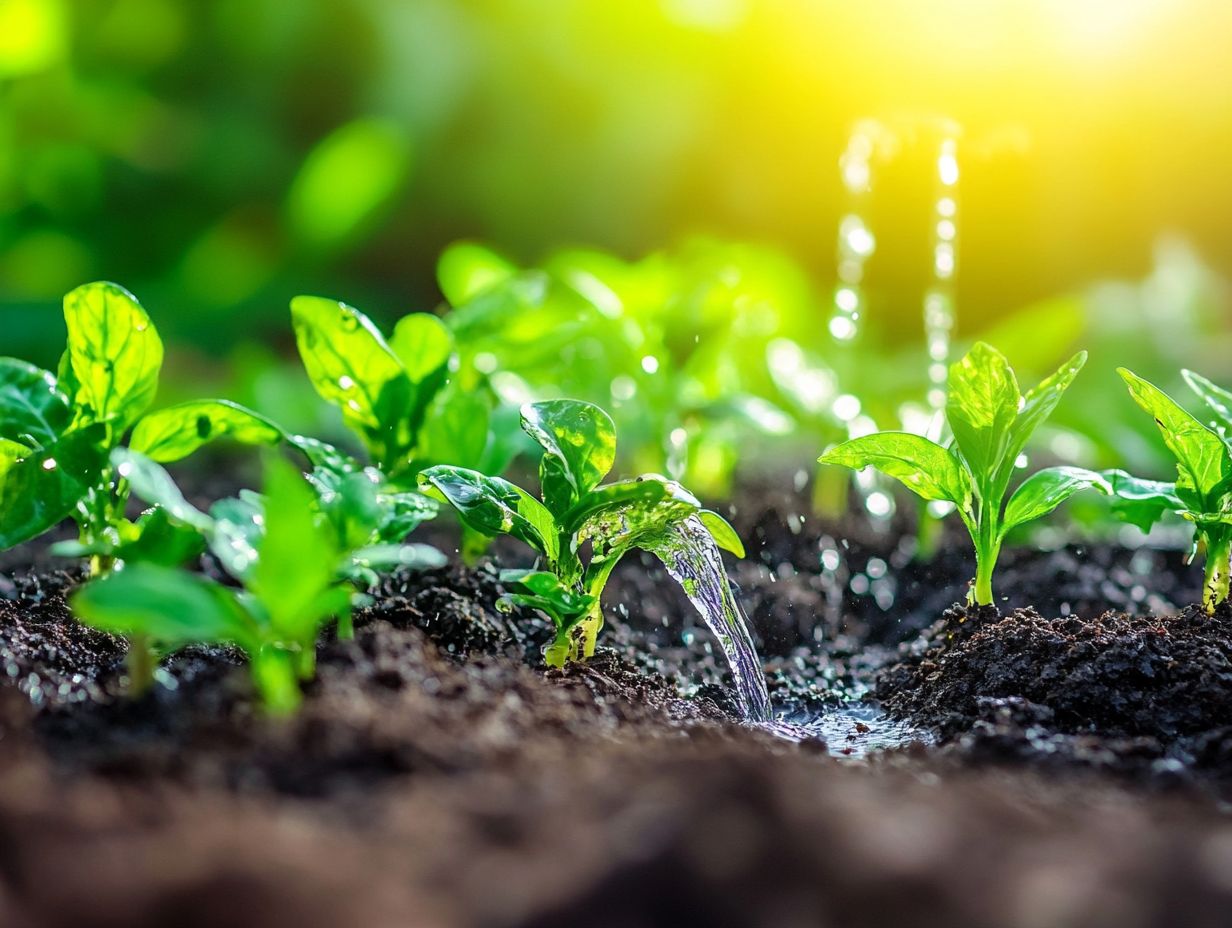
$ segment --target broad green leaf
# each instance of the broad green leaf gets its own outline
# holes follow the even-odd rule
[[[431,464],[445,464],[470,468],[486,473],[498,473],[504,468],[488,469],[485,460],[491,437],[490,433],[493,400],[486,393],[479,391],[462,391],[451,385],[440,393],[425,420],[420,436],[421,459]]]
[[[40,446],[44,447],[56,441],[68,428],[73,416],[67,400],[60,390],[54,374],[16,358],[0,358],[0,438],[30,445],[30,437]]]
[[[420,475],[420,483],[426,488],[434,488],[441,498],[451,504],[458,512],[463,521],[482,534],[491,537],[508,534],[520,539],[554,562],[558,556],[557,529],[551,515],[538,501],[513,484],[500,478],[486,476],[475,471],[444,465],[426,468]]]
[[[373,541],[373,535],[389,507],[383,507],[378,499],[380,475],[373,467],[361,471],[344,475],[331,483],[328,490],[319,494],[319,504],[321,510],[335,530],[340,550],[360,547]]]
[[[258,632],[251,617],[239,604],[231,591],[198,575],[167,567],[150,564],[137,564],[85,585],[69,598],[75,617],[89,626],[126,637],[149,636],[169,651],[194,643],[233,643],[251,652],[258,647]]]
[[[133,493],[147,503],[161,507],[173,519],[191,527],[205,536],[213,529],[213,523],[209,516],[188,503],[166,469],[139,452],[124,448],[117,448],[112,451],[110,458],[118,477],[127,481]]]
[[[544,449],[540,467],[543,500],[549,510],[559,518],[595,487],[611,469],[615,460],[616,439],[614,424],[606,412],[594,404],[568,399],[525,404],[521,411],[523,429]]]
[[[263,501],[265,530],[258,549],[258,560],[246,585],[266,610],[272,627],[291,641],[304,642],[314,636],[316,628],[328,615],[321,612],[326,606],[326,593],[334,583],[342,559],[333,530],[323,519],[318,519],[315,494],[298,470],[281,458],[271,457],[266,460]]]
[[[822,463],[842,465],[857,471],[869,465],[896,479],[926,500],[952,502],[964,510],[969,509],[972,493],[970,478],[951,452],[924,437],[905,432],[886,431],[849,440],[827,451],[818,461]]]
[[[298,296],[291,301],[292,317],[300,355],[308,375],[319,395],[340,409],[345,423],[359,434],[374,455],[393,454],[404,448],[409,440],[406,419],[411,403],[412,385],[400,360],[371,321],[359,311],[343,303],[314,296]]]
[[[454,341],[452,331],[437,317],[429,313],[413,313],[402,318],[397,324],[389,341],[389,346],[401,362],[411,380],[417,384],[424,381],[447,366],[453,353]]]
[[[132,294],[114,283],[96,282],[76,288],[64,297],[64,314],[68,332],[67,347],[60,363],[59,381],[74,411],[74,425],[79,426],[99,422],[111,422],[115,436],[123,432],[150,406],[156,393],[163,356],[163,345],[151,320]]]
[[[1117,370],[1128,386],[1135,402],[1155,419],[1166,444],[1176,459],[1179,473],[1178,489],[1191,488],[1203,499],[1203,508],[1219,508],[1213,498],[1225,487],[1232,476],[1232,458],[1223,440],[1177,404],[1157,387],[1123,367]]]
[[[429,545],[417,544],[386,544],[369,546],[355,550],[351,558],[357,565],[377,570],[387,570],[392,568],[403,567],[417,570],[440,567],[448,563],[448,559],[438,550]]]
[[[587,494],[561,518],[560,524],[567,533],[578,532],[587,520],[610,509],[620,509],[632,506],[652,506],[672,493],[670,481],[656,476],[645,477],[617,482],[598,487]]]
[[[1094,488],[1105,494],[1112,492],[1112,487],[1101,474],[1082,468],[1064,466],[1043,469],[1031,475],[1017,489],[1011,497],[1007,506],[1001,531],[1003,535],[1014,527],[1039,518],[1050,512],[1071,496],[1083,489]]]
[[[448,246],[438,260],[436,273],[438,284],[447,301],[453,306],[461,305],[498,283],[506,280],[517,272],[517,268],[509,261],[487,247],[474,242],[460,241]]]
[[[283,431],[271,421],[251,410],[227,400],[200,400],[182,403],[143,416],[134,429],[128,446],[155,461],[169,463],[189,456],[205,444],[224,438],[251,445],[275,445],[283,439]]]
[[[742,558],[746,556],[745,548],[735,529],[719,514],[710,510],[701,510],[698,514],[699,519],[709,532],[717,545],[722,549]]]
[[[1188,508],[1178,495],[1175,483],[1150,480],[1135,477],[1122,470],[1103,471],[1103,476],[1110,486],[1113,499],[1113,511],[1120,519],[1136,526],[1145,533],[1167,512],[1181,512]]]
[[[596,601],[596,596],[578,592],[568,587],[553,572],[519,569],[501,570],[500,581],[511,591],[503,598],[506,602],[521,606],[540,610],[550,617],[559,631],[564,631],[574,626],[590,612]]]
[[[988,344],[980,342],[950,368],[946,415],[958,448],[977,481],[992,480],[1006,453],[1011,427],[1018,413],[1020,394],[1014,374],[1004,356]]]
[[[179,521],[170,518],[165,510],[156,506],[143,514],[136,523],[128,523],[120,527],[119,539],[102,538],[92,544],[68,541],[52,545],[51,552],[59,556],[79,558],[97,555],[112,557],[127,564],[145,563],[177,568],[201,554],[205,547],[205,540],[197,530]]]
[[[997,476],[999,486],[1007,486],[1019,455],[1024,451],[1031,436],[1049,417],[1086,362],[1088,353],[1081,351],[1073,356],[1052,375],[1027,392],[1017,417],[1011,425],[1006,450]]]
[[[1189,370],[1183,370],[1182,375],[1187,383],[1215,415],[1218,425],[1226,431],[1232,431],[1232,393],[1220,387],[1201,375]]]
[[[208,535],[209,548],[227,573],[237,580],[246,580],[250,575],[259,557],[258,553],[264,533],[264,502],[262,497],[249,491],[243,491],[239,497],[219,500],[210,507],[209,516],[213,522],[213,529]]]
[[[671,526],[698,513],[701,508],[699,501],[677,483],[651,475],[641,478],[645,482],[660,481],[665,491],[664,495],[655,502],[637,500],[621,505],[608,506],[593,512],[577,532],[579,543],[592,540],[595,552],[591,567],[598,564],[603,572],[609,571],[611,563],[630,548],[651,546],[659,542]],[[597,571],[588,571],[588,576],[594,576]],[[604,560],[608,566],[601,566]]]
[[[6,441],[0,449],[0,551],[42,534],[70,515],[79,501],[99,479],[106,460],[106,426],[97,424],[81,429],[75,429],[47,447],[20,457],[15,443]]]
[[[306,456],[315,470],[339,476],[363,469],[362,465],[349,454],[328,443],[304,435],[290,435],[286,437],[288,443]]]
[[[378,493],[377,500],[381,517],[375,529],[376,540],[382,542],[400,543],[413,531],[424,522],[435,518],[439,510],[437,501],[417,491],[407,491],[391,492],[383,490]]]

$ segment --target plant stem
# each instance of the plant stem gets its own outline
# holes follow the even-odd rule
[[[134,635],[130,640],[126,660],[129,681],[128,688],[130,696],[137,697],[149,690],[152,686],[157,662],[148,637],[144,635]]]
[[[974,539],[976,550],[977,570],[973,595],[973,603],[978,606],[992,605],[994,600],[992,585],[992,579],[1000,549],[1000,539],[997,532],[998,526],[997,510],[981,499],[979,506],[976,538]]]
[[[1215,531],[1206,535],[1206,552],[1204,594],[1204,605],[1208,614],[1213,613],[1218,605],[1228,598],[1230,585],[1229,581],[1230,559],[1232,559],[1232,534],[1221,527]]]
[[[340,640],[350,640],[355,637],[353,619],[350,613],[346,612],[338,616],[336,628],[336,637]]]
[[[270,715],[289,715],[297,709],[302,699],[296,675],[295,663],[291,654],[279,648],[265,647],[255,654],[250,655],[252,674],[266,710]]]

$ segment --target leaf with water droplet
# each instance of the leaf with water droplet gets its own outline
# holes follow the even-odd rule
[[[43,449],[29,451],[28,456],[22,457],[17,443],[5,441],[0,445],[0,551],[36,537],[68,517],[90,487],[98,481],[107,456],[103,447],[107,427],[99,424],[87,428],[73,430]]]
[[[224,438],[250,445],[275,445],[283,439],[285,433],[276,424],[250,409],[227,400],[208,399],[181,403],[146,415],[137,423],[129,443],[131,448],[158,462],[167,463],[176,461],[188,456],[204,445]]]
[[[64,314],[68,333],[67,346],[59,366],[59,382],[74,411],[74,426],[78,427],[96,422],[109,422],[113,428],[113,437],[121,434],[150,406],[156,393],[163,356],[163,344],[149,317],[131,293],[113,282],[95,282],[76,288],[64,297]]]
[[[36,366],[15,358],[0,358],[0,438],[31,445],[30,438],[40,446],[50,445],[67,430],[72,419],[72,413],[67,399],[60,390],[54,375]]]
[[[551,400],[522,406],[522,427],[544,450],[539,471],[543,500],[549,510],[559,519],[596,487],[611,469],[615,461],[616,439],[614,423],[607,413],[594,404],[573,400]]]

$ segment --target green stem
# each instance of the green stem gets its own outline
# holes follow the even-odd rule
[[[1222,525],[1220,529],[1206,536],[1206,554],[1204,592],[1204,605],[1208,614],[1213,613],[1218,605],[1228,598],[1230,585],[1229,581],[1230,559],[1232,559],[1232,533],[1222,530]]]
[[[301,648],[294,654],[294,662],[295,670],[299,680],[305,681],[310,680],[315,676],[316,656],[315,641],[310,640],[305,642]]]
[[[352,640],[355,636],[353,620],[351,613],[347,612],[337,616],[336,635],[339,640]]]
[[[126,660],[128,675],[128,690],[130,696],[137,697],[148,691],[153,685],[157,660],[148,637],[144,635],[134,635],[130,640]]]
[[[279,648],[266,647],[250,657],[252,675],[266,711],[272,715],[290,715],[297,709],[302,699],[293,655]]]
[[[992,579],[1002,542],[998,536],[998,520],[996,510],[981,499],[977,516],[977,530],[975,539],[977,569],[972,598],[973,603],[978,606],[992,605],[994,601]]]

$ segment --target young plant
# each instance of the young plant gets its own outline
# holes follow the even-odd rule
[[[502,581],[516,590],[505,601],[539,610],[551,620],[557,634],[545,650],[545,662],[556,667],[591,656],[603,621],[600,601],[605,584],[620,558],[635,547],[653,551],[679,522],[697,516],[720,546],[742,557],[743,549],[734,531],[720,516],[707,510],[678,484],[655,475],[600,485],[615,461],[616,437],[612,420],[600,407],[571,399],[526,404],[521,411],[521,426],[544,451],[539,466],[542,502],[508,481],[454,466],[430,466],[420,474],[421,485],[455,507],[464,523],[485,536],[510,535],[530,545],[543,558],[540,569],[502,571]]]
[[[314,676],[317,637],[325,621],[337,616],[340,629],[348,628],[356,583],[367,579],[373,567],[396,563],[419,567],[442,563],[440,553],[422,546],[386,546],[355,550],[348,539],[370,535],[375,524],[373,488],[365,478],[350,482],[334,513],[323,510],[314,491],[291,464],[276,458],[267,462],[264,495],[249,494],[216,503],[208,515],[188,505],[162,468],[138,454],[117,452],[117,466],[141,496],[156,499],[168,518],[199,531],[239,588],[154,563],[136,562],[109,576],[87,584],[71,597],[72,609],[81,622],[129,639],[129,688],[137,693],[150,685],[158,659],[190,644],[234,644],[248,655],[255,684],[270,712],[292,712],[300,701],[299,682]]]
[[[56,375],[14,358],[0,358],[0,550],[34,538],[72,514],[80,529],[79,546],[62,548],[63,553],[90,554],[92,573],[107,571],[129,546],[140,545],[152,555],[180,556],[190,542],[156,514],[137,524],[123,518],[129,489],[110,463],[110,454],[131,430],[130,446],[164,463],[181,459],[207,443],[225,437],[253,444],[274,444],[283,437],[279,428],[254,412],[224,400],[198,400],[146,414],[157,389],[164,348],[155,327],[134,297],[115,283],[96,282],[73,289],[63,300],[68,342]]]
[[[1086,361],[1086,352],[1077,354],[1050,377],[1022,397],[1014,373],[1003,355],[986,343],[977,343],[965,357],[951,366],[946,416],[955,440],[947,448],[919,435],[891,430],[851,439],[829,450],[818,460],[858,470],[870,465],[898,480],[925,500],[952,503],[969,532],[976,551],[977,573],[968,601],[980,606],[993,603],[992,577],[1003,541],[1011,529],[1047,514],[1079,490],[1092,487],[1108,493],[1108,485],[1100,474],[1073,466],[1041,469],[1022,482],[1006,502],[1006,496],[1021,454],[1032,434],[1047,418]]]
[[[1106,474],[1115,497],[1114,512],[1146,532],[1166,512],[1172,512],[1194,524],[1193,557],[1200,546],[1205,550],[1204,606],[1209,613],[1228,598],[1230,559],[1232,555],[1232,455],[1224,438],[1200,422],[1158,388],[1124,368],[1118,369],[1136,403],[1154,419],[1167,447],[1175,459],[1177,470],[1176,482],[1145,480],[1117,470]],[[1222,419],[1223,391],[1197,375],[1186,371],[1186,380]]]
[[[461,383],[453,374],[455,344],[452,332],[433,314],[415,312],[402,318],[387,341],[367,315],[345,304],[315,296],[300,296],[291,301],[292,318],[302,362],[317,393],[340,410],[344,422],[363,444],[371,462],[370,474],[379,475],[383,494],[421,520],[435,514],[435,506],[416,492],[416,473],[427,464],[452,464],[491,473],[503,472],[515,454],[517,429],[484,383]],[[294,442],[314,460],[313,480],[325,493],[334,490],[345,476],[365,470],[360,462],[333,447],[301,441]],[[477,545],[470,536],[463,547],[469,555]]]

